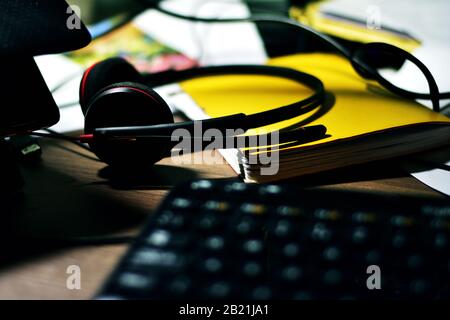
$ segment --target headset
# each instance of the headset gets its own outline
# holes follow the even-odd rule
[[[295,70],[281,67],[250,65],[216,66],[197,68],[180,71],[167,71],[154,74],[141,74],[123,58],[111,58],[96,64],[87,70],[83,75],[80,87],[80,104],[85,117],[85,133],[81,141],[88,142],[92,150],[101,160],[113,166],[135,168],[155,163],[170,154],[170,151],[178,141],[171,141],[172,133],[178,129],[183,129],[190,133],[188,138],[200,139],[194,130],[196,125],[201,125],[202,130],[215,129],[223,133],[222,138],[230,139],[226,131],[242,129],[245,133],[248,129],[261,127],[302,115],[313,110],[323,103],[325,90],[322,82],[314,76]],[[313,93],[307,98],[285,106],[262,112],[248,115],[241,113],[196,122],[192,121],[174,123],[174,118],[167,103],[151,88],[175,82],[202,77],[222,75],[238,75],[263,75],[284,78],[298,83],[311,89]],[[304,127],[298,133],[300,138],[305,134],[319,138],[325,136],[326,130],[323,126]],[[232,144],[224,143],[221,145],[233,147]]]
[[[309,74],[289,68],[259,65],[234,65],[201,67],[180,71],[171,70],[153,74],[141,74],[130,64],[122,58],[112,58],[95,64],[84,72],[80,86],[80,104],[85,117],[85,133],[80,140],[89,143],[92,150],[101,160],[114,167],[136,168],[151,165],[168,156],[174,145],[171,136],[176,129],[184,129],[193,134],[196,122],[192,121],[175,123],[169,105],[151,88],[196,78],[223,75],[263,75],[287,79],[312,89],[312,94],[305,99],[267,111],[248,115],[242,113],[200,121],[203,131],[212,128],[225,132],[229,129],[248,129],[260,127],[290,119],[314,110],[323,104],[325,97],[325,89],[321,80]],[[157,1],[143,1],[150,6],[167,15],[186,20],[207,23],[266,22],[286,24],[310,33],[348,59],[357,73],[365,79],[375,81],[393,93],[408,99],[427,99],[432,101],[433,110],[439,112],[439,100],[450,98],[450,92],[440,93],[433,77],[428,68],[410,53],[391,45],[383,43],[368,43],[351,52],[330,37],[288,18],[268,15],[256,15],[240,19],[213,19],[182,15],[162,8]],[[371,67],[378,59],[388,57],[393,55],[411,61],[422,71],[429,85],[429,93],[418,93],[399,88],[381,76],[375,68]],[[326,135],[326,128],[321,126],[303,128],[286,137],[300,139],[308,133],[317,139]],[[224,139],[231,138],[224,134]],[[190,135],[195,139],[201,138]]]

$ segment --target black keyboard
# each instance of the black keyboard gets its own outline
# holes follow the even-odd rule
[[[199,180],[178,187],[170,193],[158,210],[151,217],[138,238],[124,257],[97,297],[101,299],[236,299],[255,300],[278,299],[357,299],[450,298],[450,201],[432,201],[415,198],[336,191],[303,190],[287,185],[253,185],[230,181]]]

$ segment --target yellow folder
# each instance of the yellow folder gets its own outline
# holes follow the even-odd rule
[[[411,36],[400,31],[388,30],[385,28],[377,28],[369,29],[366,24],[356,22],[344,17],[331,17],[321,12],[322,7],[327,1],[310,2],[305,8],[301,8],[294,6],[290,8],[290,17],[297,20],[305,25],[307,25],[320,32],[346,40],[363,43],[374,42],[385,42],[396,46],[410,52],[421,46],[421,42]]]
[[[434,140],[414,145],[417,151],[446,143],[450,143],[450,119],[415,102],[393,95],[376,84],[368,82],[357,75],[348,61],[341,57],[331,54],[300,54],[272,59],[268,64],[273,65],[294,68],[313,75],[322,80],[328,93],[325,106],[302,116],[268,126],[262,129],[271,131],[297,125],[326,125],[328,138],[300,145],[291,146],[280,151],[292,155],[292,151],[298,151],[314,149],[316,153],[325,147],[348,140],[346,153],[352,142],[359,137],[390,131],[400,132],[408,127],[427,128],[445,128],[448,135],[442,137],[442,130]],[[309,89],[289,80],[266,76],[248,76],[221,76],[185,81],[181,85],[209,117],[217,117],[241,112],[250,114],[286,105],[306,97],[311,93]],[[414,152],[403,145],[401,154]],[[290,172],[291,167],[281,167],[281,172]],[[251,129],[249,134],[257,133],[259,129]],[[401,138],[405,145],[408,141],[407,136]],[[336,167],[340,164],[333,160]],[[373,159],[381,158],[374,155]],[[331,166],[321,166],[327,169]],[[321,171],[320,167],[314,171]],[[427,138],[431,137],[428,131]],[[386,139],[385,134],[381,139]]]

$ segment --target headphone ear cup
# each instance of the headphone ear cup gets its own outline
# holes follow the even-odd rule
[[[101,90],[106,87],[115,83],[128,82],[143,82],[143,78],[135,68],[123,58],[111,58],[95,64],[85,71],[81,81],[79,93],[80,104],[83,112],[85,114],[90,100]]]
[[[88,106],[85,117],[85,134],[92,133],[95,128],[109,127],[144,126],[174,123],[173,116],[168,105],[155,91],[142,84],[127,82],[107,86],[95,95]],[[171,147],[167,140],[157,139],[150,141],[114,140],[96,141],[90,144],[93,151],[101,160],[112,166],[128,169],[147,167],[170,155]]]

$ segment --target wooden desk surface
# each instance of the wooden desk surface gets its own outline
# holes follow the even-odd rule
[[[110,170],[102,163],[79,155],[88,153],[68,143],[51,141],[43,143],[44,154],[42,163],[36,166],[23,168],[26,184],[23,200],[14,202],[14,206],[1,214],[7,218],[2,234],[5,238],[0,245],[0,299],[89,299],[94,295],[126,249],[128,245],[118,245],[66,247],[58,243],[58,237],[96,236],[116,234],[135,234],[146,218],[156,207],[171,188],[180,182],[195,178],[217,178],[236,177],[231,168],[227,164],[203,165],[174,165],[170,159],[165,159],[146,175],[134,180],[124,180],[111,174]],[[368,192],[384,192],[434,198],[442,196],[409,176],[397,168],[376,164],[353,169],[298,179],[296,183],[310,187],[361,190]],[[67,269],[69,265],[78,265],[81,269],[81,290],[66,289]],[[23,240],[31,237],[49,238],[45,241]]]

